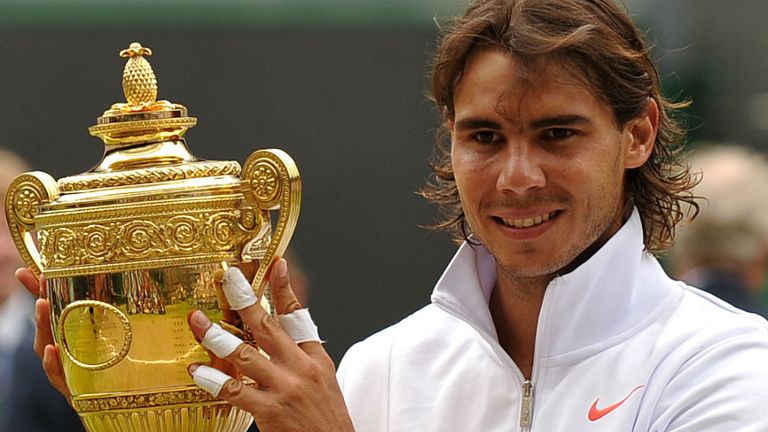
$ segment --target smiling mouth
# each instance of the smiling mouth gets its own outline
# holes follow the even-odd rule
[[[543,223],[548,221],[556,216],[559,212],[558,210],[531,218],[518,219],[508,218],[504,218],[496,217],[496,219],[506,226],[514,228],[528,228],[539,225]]]

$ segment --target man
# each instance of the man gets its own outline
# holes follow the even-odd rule
[[[679,107],[660,96],[658,76],[639,33],[624,11],[608,0],[491,0],[475,2],[446,34],[435,58],[432,93],[451,135],[451,154],[436,164],[437,181],[425,194],[448,209],[444,227],[453,227],[467,239],[436,286],[431,305],[349,350],[340,368],[339,381],[357,430],[403,430],[682,431],[768,430],[768,370],[768,328],[763,320],[744,314],[695,290],[667,278],[650,252],[661,252],[671,243],[675,226],[682,218],[679,204],[690,201],[691,176],[678,162],[676,151],[683,137],[670,115]]]
[[[204,345],[258,383],[254,389],[207,365],[192,365],[190,371],[201,386],[252,413],[262,431],[490,431],[527,430],[556,431],[768,431],[768,368],[768,323],[668,278],[650,253],[661,251],[671,243],[675,226],[683,217],[680,202],[691,202],[692,179],[676,157],[683,133],[670,116],[679,107],[660,96],[658,77],[641,36],[624,11],[609,0],[479,0],[444,35],[433,69],[433,94],[451,138],[450,152],[434,166],[438,179],[424,194],[446,208],[445,228],[453,227],[466,240],[438,283],[429,306],[353,347],[342,362],[336,383],[331,362],[307,323],[271,319],[255,302],[246,281],[233,272],[225,282],[225,292],[270,358],[219,330],[199,311],[190,316],[191,329]],[[269,276],[277,311],[292,317],[301,308],[292,293],[284,260],[275,263]],[[55,347],[45,347],[46,356],[55,354]],[[49,363],[49,373],[55,375],[55,363]]]

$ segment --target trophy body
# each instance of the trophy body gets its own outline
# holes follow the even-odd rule
[[[197,120],[186,116],[186,107],[157,100],[144,89],[155,77],[143,56],[152,52],[133,43],[123,83],[128,103],[113,105],[90,130],[105,141],[105,159],[91,172],[57,180],[39,171],[19,175],[12,183],[5,201],[10,230],[24,259],[37,274],[45,275],[54,336],[60,347],[62,365],[75,408],[89,431],[245,431],[252,421],[250,415],[196,387],[185,369],[189,364],[211,361],[207,353],[194,339],[186,323],[188,313],[199,308],[226,329],[248,341],[248,331],[229,307],[221,289],[221,278],[226,266],[258,261],[253,287],[265,308],[271,309],[265,275],[272,260],[284,252],[299,215],[301,187],[298,171],[290,157],[280,150],[255,151],[242,167],[234,161],[200,161],[189,153],[182,136]]]

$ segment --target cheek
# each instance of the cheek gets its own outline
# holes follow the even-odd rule
[[[454,152],[452,160],[454,177],[458,191],[463,201],[467,200],[472,201],[478,191],[478,187],[483,183],[483,171],[480,167],[477,159],[465,153],[458,152]]]

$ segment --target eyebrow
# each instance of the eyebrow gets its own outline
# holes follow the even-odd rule
[[[530,125],[532,129],[541,129],[556,126],[570,126],[587,124],[591,122],[588,118],[583,116],[574,114],[575,115],[566,115],[540,119],[532,121]]]
[[[502,129],[502,125],[498,122],[490,120],[478,118],[468,118],[456,122],[455,127],[456,129],[463,130],[483,129],[500,130]]]
[[[566,115],[550,117],[531,121],[529,125],[531,129],[542,129],[555,126],[562,126],[562,127],[587,124],[592,123],[590,119],[582,115],[575,114],[571,115]],[[502,126],[500,122],[481,118],[469,118],[460,120],[455,123],[456,130],[473,130],[480,129],[501,130]]]

